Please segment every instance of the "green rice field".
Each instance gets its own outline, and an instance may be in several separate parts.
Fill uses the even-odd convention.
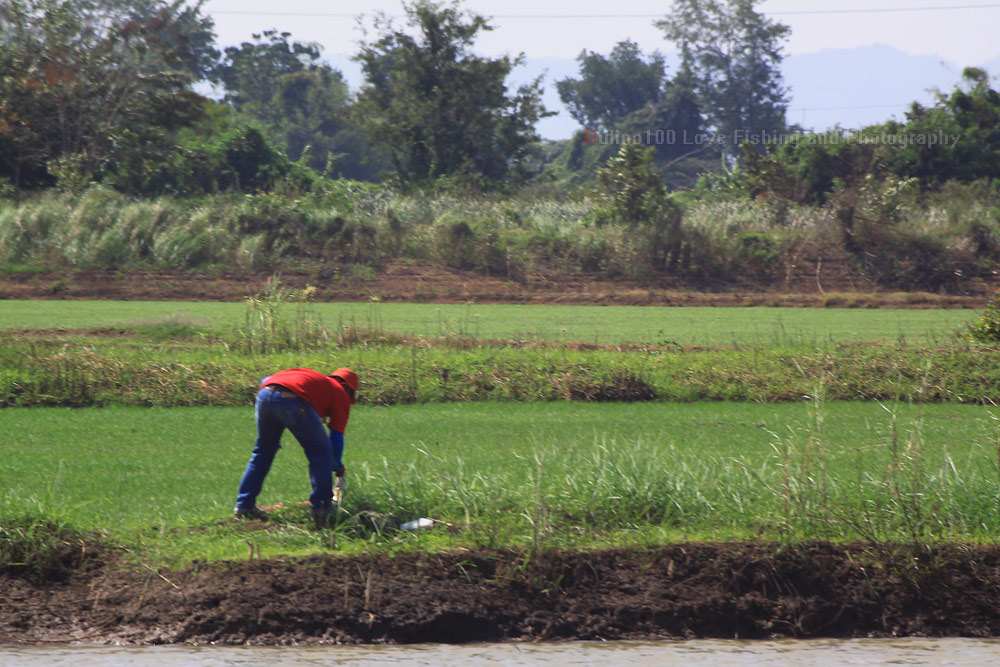
[[[687,346],[800,344],[809,345],[865,341],[904,341],[931,342],[947,338],[970,323],[978,313],[973,310],[926,309],[790,308],[738,307],[542,306],[526,305],[444,305],[385,303],[315,303],[307,306],[326,326],[334,329],[345,326],[388,330],[420,337],[465,336],[480,339],[571,341],[602,344],[635,343],[677,344]],[[40,301],[0,301],[0,329],[70,329],[108,327],[133,327],[168,318],[186,318],[206,328],[234,326],[243,320],[244,304],[214,302]]]
[[[395,514],[405,521],[425,515],[454,525],[417,535],[403,534],[375,541],[391,547],[532,546],[584,547],[683,540],[858,539],[993,540],[1000,529],[999,411],[981,406],[859,403],[798,404],[704,403],[587,404],[563,402],[448,404],[355,409],[348,431],[345,457],[350,483],[342,511],[346,518],[362,510]],[[248,534],[230,518],[236,487],[255,438],[251,407],[241,408],[193,408],[15,409],[2,412],[7,436],[0,445],[4,485],[0,493],[0,516],[42,516],[106,535],[112,542],[130,545],[146,558],[177,564],[189,559],[244,557]],[[302,503],[309,491],[305,459],[294,439],[287,435],[258,503],[283,506],[265,531],[255,530],[252,537],[265,555],[301,554],[330,548],[330,534],[310,529]],[[347,523],[334,532],[344,550],[364,549],[374,538],[353,538]]]
[[[193,559],[242,558],[252,548],[267,556],[337,550],[481,547],[526,549],[625,546],[689,540],[994,541],[1000,531],[1000,350],[963,340],[962,331],[979,313],[963,310],[695,308],[361,304],[1,301],[0,327],[11,333],[0,344],[0,416],[7,437],[0,441],[0,525],[51,523],[94,534],[143,562],[182,565]],[[304,456],[289,435],[258,503],[272,508],[270,521],[257,526],[232,519],[235,491],[255,438],[251,402],[259,378],[279,368],[335,365],[358,369],[363,387],[347,433],[348,492],[333,529],[315,530],[302,503],[310,493]],[[418,534],[363,531],[358,518],[367,512],[406,520],[429,516],[440,523]],[[262,337],[288,334],[278,347],[256,347]]]

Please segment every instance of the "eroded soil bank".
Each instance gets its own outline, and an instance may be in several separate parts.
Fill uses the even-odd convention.
[[[465,551],[451,553],[313,557],[204,564],[185,571],[92,567],[75,571],[66,581],[42,583],[7,573],[0,578],[0,643],[65,642],[148,644],[294,644],[454,642],[521,640],[592,640],[597,639],[939,636],[1000,637],[1000,547],[951,545],[915,550],[813,543],[795,546],[740,544],[674,544],[654,549],[545,554],[534,559],[511,552]]]

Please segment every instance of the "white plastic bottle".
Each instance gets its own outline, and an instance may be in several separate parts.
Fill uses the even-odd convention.
[[[400,529],[404,531],[414,531],[420,529],[428,528],[434,526],[434,521],[429,518],[419,518],[400,525]]]

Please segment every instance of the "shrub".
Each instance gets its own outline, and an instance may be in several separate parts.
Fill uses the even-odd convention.
[[[993,343],[1000,342],[1000,291],[997,291],[992,298],[978,320],[969,325],[969,337],[973,340],[984,342]]]
[[[648,270],[676,270],[681,268],[681,250],[684,239],[682,224],[683,214],[681,207],[667,192],[662,175],[654,166],[654,148],[626,142],[621,148],[617,156],[609,160],[606,166],[598,171],[598,178],[603,190],[598,196],[605,207],[596,211],[590,220],[600,226],[613,222],[620,222],[630,226],[630,241],[635,255],[643,256],[645,267],[631,266],[635,277],[644,277]]]

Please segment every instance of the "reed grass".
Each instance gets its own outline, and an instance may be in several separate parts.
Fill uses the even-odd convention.
[[[527,192],[508,196],[405,193],[343,181],[331,181],[315,192],[293,196],[274,193],[246,195],[222,194],[197,198],[159,197],[137,201],[97,185],[79,195],[44,191],[18,204],[0,199],[0,264],[16,267],[167,267],[178,269],[212,266],[276,268],[310,261],[373,270],[389,259],[429,261],[517,281],[535,271],[594,274],[644,280],[666,273],[698,281],[739,279],[751,276],[780,283],[793,269],[802,254],[819,245],[844,250],[834,204],[812,207],[758,202],[747,198],[704,198],[684,192],[684,214],[677,238],[657,241],[640,229],[590,223],[596,214],[595,201],[540,198]],[[958,289],[969,280],[989,276],[998,259],[996,209],[990,199],[956,203],[975,194],[958,190],[943,199],[906,202],[885,213],[878,201],[860,203],[867,241],[880,253],[876,263],[859,254],[854,260],[872,281],[905,289]],[[664,253],[652,252],[652,242],[683,246],[683,262],[662,263]]]

